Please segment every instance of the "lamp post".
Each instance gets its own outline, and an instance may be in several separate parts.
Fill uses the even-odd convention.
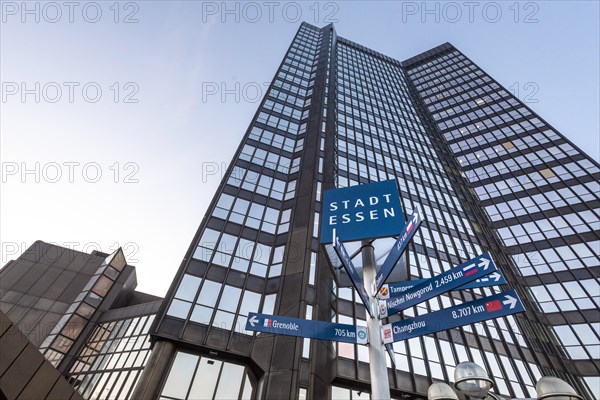
[[[455,389],[461,392],[469,398],[473,400],[481,400],[485,399],[489,396],[493,399],[502,399],[489,391],[493,386],[493,382],[485,370],[480,366],[472,362],[462,362],[457,365],[455,370],[454,377],[455,381],[454,385]],[[539,379],[536,385],[537,400],[583,400],[583,397],[576,392],[568,383],[558,378],[545,376]],[[457,400],[457,396],[450,386],[444,383],[435,383],[429,386],[428,395],[428,400]]]
[[[429,386],[427,395],[429,400],[458,400],[458,397],[452,388],[448,385],[444,383],[435,383]]]
[[[455,370],[454,375],[455,382],[454,386],[458,390],[469,397],[475,399],[482,399],[486,398],[490,390],[493,386],[493,382],[489,377],[486,371],[478,365],[472,362],[463,362],[458,364]]]
[[[543,377],[536,383],[536,389],[538,400],[574,400],[576,399],[583,400],[583,397],[576,393],[574,389],[566,382],[556,377]]]

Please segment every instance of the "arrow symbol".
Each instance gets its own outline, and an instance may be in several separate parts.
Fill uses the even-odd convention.
[[[416,223],[419,217],[419,209],[417,208],[416,207],[415,211],[412,221],[414,223]]]
[[[480,258],[481,262],[477,265],[480,267],[483,267],[483,271],[484,270],[488,269],[490,262],[490,260],[486,258]]]
[[[497,282],[503,277],[497,272],[495,272],[487,276],[492,279],[496,282]]]
[[[259,321],[255,315],[250,319],[249,320],[248,322],[251,324],[252,327],[255,327],[255,324],[259,322]]]
[[[517,302],[517,299],[509,295],[507,295],[503,298],[507,299],[503,301],[503,304],[508,305],[509,305],[509,308],[512,309],[516,306]]]

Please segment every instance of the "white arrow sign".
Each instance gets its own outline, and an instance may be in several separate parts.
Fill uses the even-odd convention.
[[[496,282],[498,282],[502,277],[503,276],[498,273],[499,272],[495,272],[489,275],[488,274],[487,280],[492,280]]]
[[[256,316],[255,314],[248,322],[249,322],[252,327],[255,327],[255,324],[259,322],[259,321]]]
[[[505,299],[502,303],[509,306],[510,309],[513,309],[517,303],[517,299],[509,295],[506,295],[505,297],[506,301]]]
[[[478,266],[483,267],[484,270],[487,270],[490,263],[490,260],[486,258],[481,258],[481,262],[478,265]]]

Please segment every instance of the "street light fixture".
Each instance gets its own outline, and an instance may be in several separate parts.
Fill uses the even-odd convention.
[[[480,366],[472,362],[462,362],[457,365],[454,374],[454,387],[468,397],[474,400],[500,400],[503,398],[494,394],[489,391],[493,386],[493,382],[485,370]],[[584,398],[580,395],[566,382],[558,378],[545,376],[539,379],[536,385],[537,400],[583,400]],[[429,387],[428,394],[428,400],[458,400],[457,396],[450,386],[444,383],[434,383]]]
[[[444,383],[435,383],[429,386],[427,395],[429,400],[458,400],[458,397],[452,388],[448,385]]]
[[[543,377],[536,383],[536,389],[538,400],[572,400],[576,399],[583,400],[583,397],[576,393],[576,392],[567,382],[555,377]]]
[[[454,375],[455,382],[454,386],[458,390],[471,398],[478,399],[485,399],[493,385],[493,381],[489,377],[486,371],[478,365],[472,362],[462,362],[457,365]]]

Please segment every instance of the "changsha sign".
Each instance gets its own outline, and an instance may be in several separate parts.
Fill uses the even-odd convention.
[[[321,235],[321,243],[331,243],[333,230],[335,229],[340,239],[345,242],[369,238],[377,238],[397,235],[405,225],[404,217],[400,200],[396,180],[389,180],[380,182],[339,189],[328,190],[324,192]]]

